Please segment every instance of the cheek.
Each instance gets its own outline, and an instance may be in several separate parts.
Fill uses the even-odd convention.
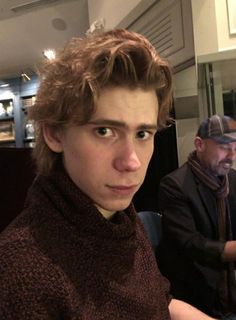
[[[76,167],[77,167],[79,172],[83,174],[86,174],[92,176],[96,174],[97,176],[100,172],[101,173],[105,174],[110,167],[111,159],[110,154],[100,150],[99,151],[95,148],[82,148],[82,150],[77,150],[72,153],[72,160],[75,168]]]
[[[143,166],[145,168],[147,167],[150,161],[153,154],[154,147],[155,146],[151,145],[144,149],[141,149],[139,153],[140,157],[138,158],[140,159]]]
[[[86,166],[90,165],[89,164],[89,152],[86,152],[86,149],[78,147],[78,146],[79,145],[68,142],[68,143],[64,149],[63,155],[64,163],[64,164],[68,171],[75,175],[77,171],[79,173],[84,170],[85,172]]]
[[[212,157],[215,161],[215,162],[219,162],[223,160],[227,157],[227,154],[223,152],[220,152],[213,154]]]

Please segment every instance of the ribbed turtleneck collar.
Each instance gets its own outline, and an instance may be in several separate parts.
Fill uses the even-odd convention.
[[[38,201],[39,196],[43,198],[41,203],[48,202],[48,205],[54,207],[68,221],[79,229],[81,235],[89,233],[93,234],[104,239],[118,239],[130,237],[134,233],[135,227],[136,216],[134,208],[132,204],[123,212],[116,213],[112,220],[106,220],[93,204],[90,198],[79,189],[70,178],[66,172],[62,164],[60,162],[55,165],[53,170],[49,176],[38,176],[35,181],[31,191],[31,193],[35,194],[35,198]]]

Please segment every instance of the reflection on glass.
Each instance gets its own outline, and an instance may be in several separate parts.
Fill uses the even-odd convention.
[[[204,90],[206,90],[201,93],[206,96],[203,100],[207,104],[204,106],[207,111],[207,116],[217,113],[227,115],[231,117],[236,118],[236,58],[234,59],[224,60],[205,63],[199,68],[200,72],[199,78],[201,78]]]

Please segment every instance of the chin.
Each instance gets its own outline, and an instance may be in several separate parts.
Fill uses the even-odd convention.
[[[231,169],[226,169],[228,170],[219,170],[217,173],[218,176],[224,176],[228,174],[230,170]]]
[[[122,211],[126,209],[128,209],[126,208],[130,205],[131,201],[128,201],[130,202],[119,204],[117,204],[109,207],[108,210],[111,211],[117,212],[118,211]]]

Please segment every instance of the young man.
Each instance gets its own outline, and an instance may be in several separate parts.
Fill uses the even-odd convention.
[[[231,168],[236,156],[236,121],[226,116],[214,115],[201,123],[194,142],[196,150],[190,154],[187,162],[181,167],[163,178],[160,185],[159,202],[163,218],[163,240],[158,253],[158,261],[161,272],[170,280],[172,292],[175,297],[190,303],[205,312],[226,319],[236,319],[236,289],[235,278],[236,244],[236,172]]]
[[[168,65],[160,59],[153,46],[143,36],[124,30],[115,30],[100,35],[92,36],[86,39],[73,39],[58,57],[45,68],[35,106],[31,110],[31,119],[35,121],[37,136],[34,153],[39,173],[29,192],[24,211],[5,231],[1,236],[0,245],[0,319],[59,319],[76,320],[120,319],[128,320],[205,319],[212,319],[181,301],[173,299],[168,293],[168,283],[159,272],[149,243],[131,202],[134,194],[142,184],[153,149],[153,138],[157,130],[165,124],[169,112],[171,97],[171,74]]]

